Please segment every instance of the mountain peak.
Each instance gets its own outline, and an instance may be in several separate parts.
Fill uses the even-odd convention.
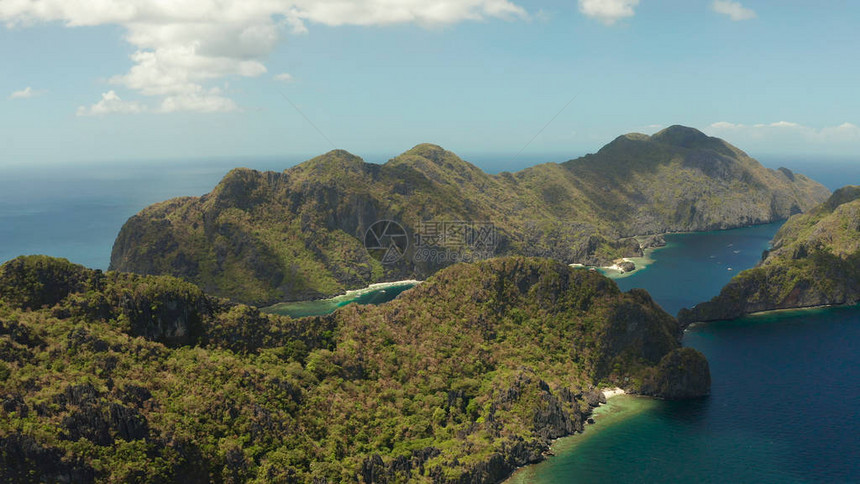
[[[719,138],[709,136],[695,128],[679,125],[673,125],[658,132],[650,137],[650,141],[687,149],[703,149],[712,150],[728,156],[735,157],[744,153],[723,140]]]
[[[454,153],[434,144],[428,143],[418,144],[390,161],[397,163],[407,162],[414,165],[417,162],[422,165],[428,161],[433,165],[450,170],[461,171],[467,167],[470,171],[478,169]]]
[[[695,146],[713,139],[697,129],[680,125],[673,125],[658,132],[651,136],[651,140],[662,143],[691,148],[698,146]]]
[[[410,155],[414,156],[418,156],[437,162],[439,162],[447,158],[456,157],[453,153],[446,150],[438,145],[430,143],[421,143],[408,150],[399,156],[406,156]]]
[[[363,161],[360,157],[342,149],[335,149],[318,156],[307,161],[325,164],[334,163],[340,163],[351,164],[362,163]]]
[[[636,132],[632,132],[620,136],[616,139],[621,138],[632,141],[646,141],[650,140],[650,136],[640,133]]]
[[[860,199],[860,186],[856,185],[849,185],[844,187],[837,189],[823,205],[828,211],[832,211],[841,205]]]
[[[311,173],[315,175],[332,175],[345,172],[358,173],[363,172],[366,164],[362,158],[347,151],[342,149],[335,149],[286,170],[289,173]]]

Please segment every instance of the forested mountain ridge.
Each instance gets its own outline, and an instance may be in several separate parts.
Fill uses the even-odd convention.
[[[347,306],[328,316],[293,320],[204,295],[196,286],[176,278],[96,271],[45,256],[21,257],[0,266],[0,481],[125,482],[497,482],[517,467],[542,459],[551,439],[581,430],[584,420],[601,399],[600,387],[619,385],[629,391],[667,398],[691,398],[710,392],[709,366],[700,352],[680,347],[678,322],[655,304],[644,290],[622,293],[613,282],[597,273],[545,259],[503,258],[446,268],[396,300],[379,306]]]
[[[185,278],[212,294],[256,305],[329,296],[376,282],[404,279],[421,279],[454,262],[499,255],[545,256],[569,263],[604,265],[620,257],[639,255],[642,249],[633,236],[668,232],[722,229],[780,220],[813,207],[830,194],[823,186],[787,169],[769,170],[728,143],[690,128],[672,126],[652,136],[633,134],[621,136],[594,154],[559,164],[542,164],[518,172],[490,175],[438,146],[421,144],[382,165],[369,164],[342,150],[333,151],[279,173],[234,169],[210,193],[201,197],[178,198],[150,206],[128,220],[117,237],[111,259],[111,269],[147,274],[166,274]],[[430,257],[417,257],[422,226],[449,222],[478,223],[494,227],[492,244],[487,247],[442,247]],[[404,227],[410,242],[403,257],[393,264],[382,264],[364,249],[366,231],[379,220],[392,220]]]

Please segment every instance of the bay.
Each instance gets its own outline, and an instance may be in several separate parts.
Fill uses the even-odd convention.
[[[662,482],[860,482],[860,384],[860,307],[838,307],[762,313],[737,320],[694,325],[685,332],[683,344],[701,350],[709,360],[712,377],[712,393],[707,398],[676,402],[650,400],[650,404],[632,404],[610,398],[610,404],[621,417],[604,420],[600,414],[584,434],[565,438],[554,446],[555,456],[544,462],[518,471],[510,481],[516,483]],[[670,313],[714,296],[736,271],[754,265],[779,223],[729,231],[667,236],[667,246],[652,252],[653,264],[616,281],[622,289],[644,287]],[[633,403],[643,398],[627,397]]]
[[[613,278],[621,289],[626,291],[632,288],[645,288],[666,311],[674,315],[681,309],[711,299],[737,273],[753,266],[760,261],[763,251],[769,248],[771,239],[784,222],[768,224],[736,229],[695,233],[670,234],[666,236],[667,246],[648,250],[649,266],[643,269],[620,275],[611,271],[604,272]]]

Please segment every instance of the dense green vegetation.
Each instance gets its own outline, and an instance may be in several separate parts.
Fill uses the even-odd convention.
[[[64,482],[401,482],[495,482],[517,466],[541,459],[550,439],[581,430],[583,417],[601,400],[596,388],[611,385],[673,399],[707,394],[710,382],[706,360],[697,351],[679,348],[680,326],[641,290],[622,293],[610,279],[546,259],[504,258],[449,267],[390,303],[375,307],[350,305],[328,316],[295,320],[209,297],[193,284],[169,277],[94,271],[57,259],[30,255],[0,266],[0,480]]]
[[[214,190],[205,196],[174,199],[145,209],[126,223],[114,244],[111,268],[135,273],[175,275],[197,284],[208,293],[258,305],[330,296],[375,282],[403,279],[422,279],[465,256],[518,255],[549,257],[563,262],[604,265],[620,257],[642,254],[635,236],[673,231],[713,230],[781,220],[821,203],[830,193],[822,186],[787,169],[770,170],[727,143],[690,128],[674,126],[652,136],[633,134],[621,136],[594,154],[560,164],[541,164],[516,173],[487,174],[437,145],[421,144],[382,165],[368,164],[345,151],[333,151],[280,173],[236,169],[227,174]],[[415,259],[415,237],[421,221],[491,222],[496,228],[497,243],[487,254],[476,249],[445,249],[446,255],[456,251],[460,256],[428,260]],[[374,222],[384,219],[398,221],[412,236],[410,248],[399,264],[383,265],[368,255],[363,246],[364,233]]]
[[[685,322],[735,318],[747,313],[767,310],[830,305],[851,304],[860,300],[860,186],[848,186],[838,190],[825,202],[805,214],[792,216],[774,237],[772,250],[765,254],[761,263],[756,267],[740,273],[710,302],[700,304],[691,310],[682,310],[678,317]]]

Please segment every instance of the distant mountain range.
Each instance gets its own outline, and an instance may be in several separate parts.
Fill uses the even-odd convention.
[[[768,310],[798,308],[825,305],[840,305],[860,302],[860,186],[848,186],[838,190],[826,201],[807,213],[791,217],[775,235],[772,248],[757,267],[742,272],[732,279],[714,299],[678,313],[683,323],[736,318],[744,314]]]
[[[459,261],[502,255],[544,256],[568,263],[603,265],[622,257],[640,255],[643,249],[634,236],[672,232],[723,229],[776,221],[807,210],[825,200],[830,192],[820,184],[787,169],[769,170],[732,145],[688,127],[674,126],[653,135],[633,134],[622,135],[594,154],[566,162],[542,164],[514,173],[487,174],[437,145],[421,144],[382,165],[369,164],[342,150],[333,151],[279,173],[234,168],[208,195],[175,199],[150,206],[127,221],[114,244],[110,269],[147,274],[166,274],[186,278],[212,294],[256,305],[329,296],[376,282],[404,279],[423,279],[443,267]],[[407,240],[387,263],[364,248],[369,231],[380,220],[394,221],[402,228]],[[440,235],[453,235],[454,244],[426,245]]]

